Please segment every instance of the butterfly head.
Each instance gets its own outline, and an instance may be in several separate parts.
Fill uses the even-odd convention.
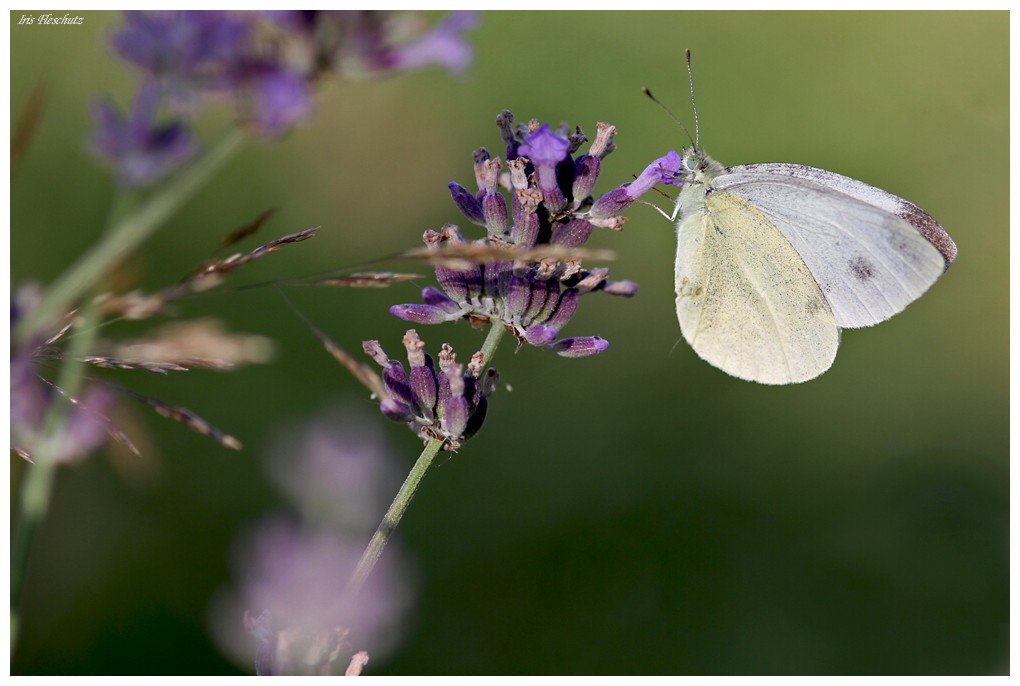
[[[723,171],[723,167],[697,147],[691,147],[683,149],[681,168],[685,181],[694,182],[708,182]]]

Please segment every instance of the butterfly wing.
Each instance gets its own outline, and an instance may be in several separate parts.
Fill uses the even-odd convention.
[[[831,366],[839,341],[839,332],[830,307],[802,258],[778,229],[745,199],[732,193],[715,191],[706,194],[705,186],[685,186],[680,198],[682,218],[678,224],[678,248],[676,262],[676,295],[677,313],[683,335],[700,357],[733,376],[766,384],[784,384],[805,381],[818,376]]]
[[[714,188],[739,196],[753,206],[776,227],[805,262],[829,304],[838,327],[855,328],[873,325],[893,316],[926,291],[955,259],[957,249],[951,238],[932,217],[912,203],[860,181],[815,168],[791,164],[756,164],[731,167],[714,179]]]

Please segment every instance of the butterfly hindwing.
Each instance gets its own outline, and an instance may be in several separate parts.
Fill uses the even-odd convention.
[[[839,341],[839,331],[828,303],[801,256],[770,220],[747,200],[735,194],[693,185],[685,187],[680,198],[682,217],[678,225],[678,249],[676,261],[676,300],[678,317],[683,335],[700,357],[733,376],[766,384],[794,383],[814,378],[831,367]]]

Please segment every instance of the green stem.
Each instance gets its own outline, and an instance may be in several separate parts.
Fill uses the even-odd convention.
[[[482,346],[481,351],[483,355],[483,364],[490,364],[493,356],[503,336],[506,332],[505,327],[499,322],[493,324]]]
[[[97,244],[84,255],[49,288],[40,303],[19,322],[14,331],[15,340],[24,344],[40,325],[54,315],[68,310],[78,298],[92,288],[109,269],[149,237],[238,150],[245,136],[240,130],[232,130],[189,169],[185,170],[135,208],[123,216],[102,236]]]
[[[20,626],[19,606],[33,540],[48,509],[57,467],[56,457],[66,438],[64,434],[66,423],[73,406],[67,398],[76,396],[81,386],[85,364],[76,360],[90,352],[96,330],[94,313],[91,306],[85,306],[76,320],[67,351],[67,358],[62,364],[56,384],[65,394],[54,393],[52,402],[45,418],[41,435],[33,454],[34,463],[28,466],[21,489],[19,512],[12,534],[11,561],[11,651],[15,648]]]
[[[348,584],[348,589],[354,597],[358,594],[375,566],[388,541],[410,503],[420,483],[444,443],[438,438],[428,442],[404,482],[379,525],[362,556]]]
[[[424,449],[412,468],[379,525],[362,556],[348,584],[348,590],[354,597],[359,593],[408,507],[420,483],[443,445],[443,440],[433,439],[427,443]],[[484,364],[489,364],[506,330],[502,323],[493,323],[481,349]]]

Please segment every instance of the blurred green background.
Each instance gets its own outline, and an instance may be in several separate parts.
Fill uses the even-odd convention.
[[[418,599],[399,652],[369,665],[374,674],[1007,673],[1008,624],[1008,13],[584,12],[486,13],[473,36],[476,64],[462,80],[435,69],[377,81],[335,81],[323,89],[314,121],[278,143],[253,142],[137,255],[131,266],[146,289],[169,284],[207,257],[222,236],[270,207],[278,208],[262,239],[321,224],[319,236],[236,274],[234,284],[335,270],[418,245],[422,230],[461,220],[445,189],[451,179],[472,187],[471,150],[484,145],[503,154],[493,116],[509,107],[518,117],[581,125],[591,136],[598,120],[616,124],[618,149],[605,163],[596,195],[628,180],[653,159],[685,143],[683,132],[639,92],[645,84],[690,123],[683,47],[693,49],[702,146],[724,164],[785,160],[837,171],[911,199],[940,220],[959,245],[959,260],[940,282],[904,313],[871,330],[847,331],[834,368],[815,381],[793,387],[765,387],[733,379],[700,361],[680,337],[673,306],[673,229],[652,207],[634,206],[623,234],[597,233],[588,245],[617,251],[611,274],[641,283],[636,298],[585,297],[566,334],[604,336],[613,346],[602,356],[577,361],[505,344],[494,360],[507,384],[492,399],[485,431],[427,477],[398,533],[416,568]],[[199,297],[180,306],[179,316],[219,315],[237,330],[266,334],[278,343],[275,362],[230,373],[200,371],[164,378],[133,371],[107,374],[141,392],[190,408],[245,441],[238,455],[134,405],[120,415],[123,427],[144,449],[143,459],[98,456],[62,472],[30,566],[22,641],[11,665],[14,674],[238,673],[210,640],[207,618],[211,596],[230,581],[229,557],[235,534],[284,502],[264,474],[264,447],[279,431],[342,399],[372,405],[271,288]],[[107,47],[116,14],[86,13],[84,26],[18,26],[12,13],[12,119],[41,82],[48,95],[41,126],[11,186],[11,282],[51,281],[97,238],[113,194],[110,176],[85,153],[91,99],[106,91],[126,103],[136,77]],[[405,324],[385,312],[390,304],[415,301],[428,279],[383,291],[289,290],[294,301],[345,348],[375,337],[396,354]],[[446,340],[464,352],[481,343],[481,332],[451,324],[418,330],[432,346]],[[421,446],[406,428],[387,424],[393,444],[409,467]],[[11,457],[12,501],[26,465]],[[146,324],[111,329],[125,337],[146,330]]]

